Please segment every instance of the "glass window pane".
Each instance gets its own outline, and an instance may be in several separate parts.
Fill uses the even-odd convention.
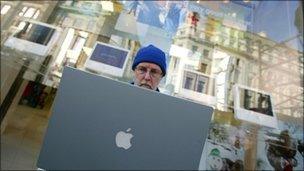
[[[241,126],[236,129],[244,129],[242,126],[247,125],[233,117],[234,113],[235,95],[232,87],[237,84],[264,91],[272,95],[273,101],[273,110],[278,116],[279,120],[286,117],[291,121],[303,120],[303,61],[303,1],[253,1],[245,0],[205,1],[201,0],[193,1],[148,1],[113,1],[109,2],[93,1],[58,1],[55,8],[51,1],[43,1],[43,3],[32,1],[2,1],[12,7],[5,6],[1,0],[1,15],[10,13],[11,19],[3,17],[1,25],[7,20],[11,20],[14,27],[5,27],[4,46],[7,38],[18,28],[17,33],[19,38],[41,44],[47,43],[53,32],[22,22],[23,16],[40,22],[40,17],[45,16],[42,23],[50,24],[61,29],[58,40],[48,51],[52,59],[35,61],[36,68],[29,67],[28,71],[32,70],[39,71],[40,64],[44,61],[42,66],[48,67],[45,71],[56,71],[56,75],[46,76],[48,86],[58,87],[60,80],[60,72],[62,72],[62,64],[69,60],[76,64],[75,67],[84,69],[96,42],[106,43],[130,50],[130,58],[126,65],[123,76],[115,79],[130,82],[133,78],[133,71],[130,67],[139,48],[152,44],[164,51],[166,55],[167,74],[160,82],[159,87],[160,91],[175,89],[172,95],[192,100],[206,103],[215,108],[215,113],[220,113],[218,118],[214,117],[213,122],[219,122],[221,126],[228,125]],[[244,161],[247,152],[239,141],[239,137],[232,135],[229,139],[219,138],[223,145],[221,147],[214,145],[220,152],[207,153],[221,156],[229,166],[217,170],[227,170],[234,168],[238,164],[240,170],[284,170],[283,166],[287,166],[288,162],[293,163],[293,170],[303,170],[303,161],[299,152],[291,159],[282,159],[280,165],[273,167],[268,154],[268,150],[263,138],[256,138],[258,145],[254,144],[255,140],[250,140],[256,149],[247,151],[257,151],[257,161]],[[242,103],[247,109],[258,110],[266,108],[265,97],[255,96],[248,92]],[[247,163],[259,163],[257,167],[249,168]],[[225,131],[219,130],[218,135],[225,136]],[[303,131],[295,135],[303,139]],[[211,168],[202,168],[202,170],[216,170]],[[16,10],[16,16],[11,15],[13,10]],[[294,131],[290,131],[290,137],[294,136]],[[285,126],[278,130],[282,130],[290,128]],[[9,57],[19,56],[12,53]],[[228,160],[226,156],[234,156]],[[211,137],[210,142],[216,142]],[[17,51],[17,47],[11,51]],[[213,104],[207,102],[213,100]]]
[[[191,89],[191,88],[193,84],[193,78],[189,77],[186,77],[185,83],[184,86],[185,89]]]
[[[200,80],[199,79],[196,91],[202,93],[203,93],[205,86],[205,82]]]

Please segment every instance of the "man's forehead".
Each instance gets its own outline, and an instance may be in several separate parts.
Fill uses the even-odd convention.
[[[153,63],[145,62],[141,62],[143,63],[138,64],[138,66],[142,66],[152,68],[161,70],[161,68],[157,65]]]

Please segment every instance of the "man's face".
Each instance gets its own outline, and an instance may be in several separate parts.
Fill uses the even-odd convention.
[[[147,88],[152,90],[156,90],[160,81],[161,81],[162,77],[162,73],[161,69],[158,65],[151,63],[145,62],[141,62],[143,63],[138,64],[135,69],[134,71],[135,77],[134,84],[139,86],[142,87]]]

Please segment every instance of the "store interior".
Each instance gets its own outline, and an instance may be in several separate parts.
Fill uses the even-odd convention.
[[[49,119],[52,115],[52,110],[64,68],[67,66],[116,80],[129,83],[133,81],[132,62],[138,49],[151,44],[155,45],[166,53],[167,63],[167,75],[162,80],[159,87],[161,93],[185,99],[214,108],[208,136],[205,143],[199,169],[204,170],[282,170],[290,168],[294,170],[303,170],[303,97],[303,2],[299,1],[167,1],[118,1],[113,1],[5,1],[1,2],[1,170],[20,170],[37,169],[36,164]],[[94,60],[94,52],[104,45],[106,48],[125,51],[124,61],[119,70],[111,69],[116,66],[100,60],[98,65],[91,64],[87,61]]]

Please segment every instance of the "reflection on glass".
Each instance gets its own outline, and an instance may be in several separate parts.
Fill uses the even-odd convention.
[[[185,71],[184,74],[184,79],[183,88],[194,91],[201,93],[206,93],[207,91],[207,86],[208,80],[209,78],[203,75],[196,73],[188,71]]]
[[[302,98],[303,88],[302,80],[303,72],[303,56],[291,46],[293,41],[303,40],[303,19],[302,4],[298,1],[275,2],[261,1],[230,1],[226,3],[222,1],[162,1],[118,1],[112,2],[84,1],[67,1],[59,3],[59,8],[51,13],[50,23],[69,30],[61,34],[62,42],[58,42],[58,53],[53,54],[55,63],[61,66],[67,58],[79,61],[85,61],[90,54],[93,44],[97,41],[106,43],[113,42],[113,34],[121,37],[116,45],[129,49],[132,55],[130,59],[134,57],[139,47],[149,44],[154,44],[169,54],[167,62],[168,66],[168,75],[162,80],[166,84],[171,84],[175,86],[175,93],[179,93],[178,89],[183,88],[186,93],[215,95],[218,103],[218,110],[225,110],[233,104],[231,89],[231,85],[238,83],[270,92],[274,98],[276,113],[284,114],[292,116],[303,116],[303,102]],[[42,44],[47,44],[48,39],[51,35],[51,30],[41,31],[33,25],[21,21],[14,24],[21,31],[14,37]],[[15,15],[22,17],[39,18],[46,10],[38,5],[33,5],[29,3],[22,4]],[[109,55],[106,62],[113,65],[122,66]],[[131,77],[132,71],[128,65],[133,61],[128,61],[126,68],[125,76]],[[88,31],[88,36],[78,36],[79,30]],[[194,75],[187,73],[185,77],[183,69],[194,71]],[[2,4],[1,13],[6,13],[2,10],[8,9],[8,5]],[[200,73],[209,79],[204,79],[195,74]],[[236,57],[242,59],[241,63],[235,62]],[[178,46],[184,50],[181,50],[169,47]],[[78,66],[82,67],[85,62],[80,62]],[[247,109],[256,107],[248,105]],[[284,46],[278,46],[281,41]],[[95,61],[101,60],[97,56]],[[113,5],[114,11],[110,10]]]
[[[206,83],[202,81],[198,81],[198,83],[197,90],[195,91],[202,93],[204,89],[205,84]]]
[[[183,23],[186,17],[186,11],[187,3],[189,2],[183,1],[179,1],[181,2],[175,1],[174,2],[168,1],[126,1],[128,2],[124,3],[124,7],[127,11],[128,14],[131,14],[135,16],[138,22],[146,24],[150,26],[161,28],[172,34],[174,34],[177,30],[181,23]]]
[[[250,90],[246,89],[240,88],[240,107],[245,109],[260,113],[271,116],[273,116],[273,113],[271,103],[271,99],[269,95],[264,94]]]
[[[99,62],[112,66],[120,68],[123,68],[123,66],[127,57],[128,52],[120,50],[121,49],[115,49],[115,48],[99,44],[98,44],[94,50],[90,59],[94,61]]]
[[[27,22],[20,24],[19,27],[23,27],[23,29],[16,34],[15,33],[14,37],[32,42],[44,45],[47,45],[52,37],[55,31],[55,29],[41,25],[36,24]]]
[[[193,78],[189,77],[186,77],[186,79],[184,87],[186,89],[191,89],[189,88],[193,86],[191,86],[193,83]]]

